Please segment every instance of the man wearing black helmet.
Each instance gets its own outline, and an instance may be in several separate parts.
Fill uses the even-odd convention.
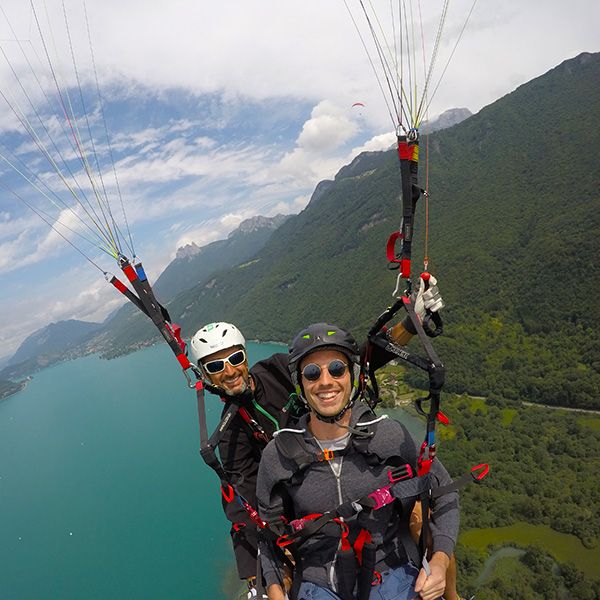
[[[416,593],[424,600],[436,600],[444,593],[447,570],[458,532],[458,497],[455,491],[441,493],[432,505],[430,525],[431,554],[420,570],[414,565],[422,563],[408,534],[410,514],[416,500],[432,488],[449,485],[452,481],[439,461],[434,461],[428,474],[417,477],[417,445],[403,425],[384,416],[379,418],[359,398],[358,377],[360,370],[359,350],[352,336],[334,325],[319,323],[300,332],[290,346],[289,367],[292,380],[309,410],[295,428],[280,431],[264,450],[258,476],[257,493],[261,517],[271,524],[270,536],[262,543],[264,572],[270,600],[282,600],[285,594],[282,584],[282,548],[292,551],[295,561],[294,585],[290,593],[292,598],[317,600],[350,599],[412,600]],[[277,524],[282,522],[281,516],[292,521],[285,534],[277,539]]]
[[[190,342],[191,358],[202,371],[207,382],[216,387],[225,402],[224,413],[230,399],[244,397],[243,407],[265,435],[262,440],[238,414],[232,419],[219,444],[219,454],[225,470],[229,473],[243,476],[239,485],[240,491],[252,506],[256,506],[256,481],[261,453],[267,440],[272,438],[274,432],[283,427],[293,426],[297,418],[306,409],[296,406],[290,399],[295,389],[287,368],[287,356],[279,353],[257,363],[249,370],[243,335],[235,326],[227,323],[211,323],[198,330]],[[225,500],[223,504],[227,517],[232,523],[231,534],[239,577],[247,580],[251,587],[257,570],[256,565],[257,546],[256,529],[239,502]],[[436,312],[444,306],[435,281],[432,277],[428,290],[422,284],[415,296],[415,312],[422,317],[426,309]],[[410,324],[406,321],[391,328],[389,336],[401,345],[408,343],[414,332],[410,331]],[[376,348],[370,362],[373,371],[395,357]],[[358,375],[353,384],[358,385]]]

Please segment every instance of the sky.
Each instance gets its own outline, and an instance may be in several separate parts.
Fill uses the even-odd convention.
[[[94,221],[107,222],[98,203],[97,219],[87,206],[106,193],[119,233],[112,232],[130,256],[128,228],[136,255],[142,258],[151,281],[157,277],[182,245],[193,242],[200,246],[225,237],[246,218],[259,214],[297,213],[305,207],[317,182],[331,177],[361,151],[386,149],[394,142],[394,124],[360,38],[343,0],[230,0],[221,3],[204,0],[52,0],[40,1],[4,0],[0,9],[0,359],[12,354],[27,335],[48,323],[70,318],[100,321],[123,302],[101,273],[119,270],[109,253],[111,244],[98,238]],[[429,86],[427,118],[451,108],[466,107],[473,113],[578,53],[599,51],[600,2],[573,0],[567,5],[556,0],[504,1],[477,0],[459,45],[455,46],[473,0],[451,1]],[[405,1],[413,10],[415,49],[413,64],[430,65],[442,0]],[[372,0],[394,55],[389,0]],[[372,45],[356,0],[347,0],[372,56]],[[94,175],[86,179],[75,138],[79,144]],[[412,83],[424,86],[423,66]]]

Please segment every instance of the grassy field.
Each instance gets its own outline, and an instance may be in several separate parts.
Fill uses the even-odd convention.
[[[532,525],[525,523],[519,523],[506,527],[479,529],[471,529],[461,534],[460,540],[464,545],[479,549],[485,549],[491,545],[498,545],[507,544],[519,546],[537,545],[549,553],[560,563],[573,563],[590,578],[600,579],[600,547],[589,549],[585,548],[579,539],[575,536],[556,532],[548,527],[541,525]]]
[[[592,416],[588,417],[582,417],[578,419],[578,423],[585,427],[589,427],[595,431],[600,431],[600,417],[595,417]]]

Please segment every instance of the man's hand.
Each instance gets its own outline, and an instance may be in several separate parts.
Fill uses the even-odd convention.
[[[285,600],[286,596],[284,591],[281,585],[277,584],[273,584],[267,587],[268,600]]]
[[[426,290],[426,281],[420,276],[418,286],[413,292],[411,298],[415,313],[422,324],[428,310],[433,313],[442,309],[445,305],[437,286],[437,279],[430,274]],[[408,315],[399,323],[398,323],[389,330],[389,335],[392,340],[401,345],[406,345],[416,333],[416,331]]]
[[[427,283],[422,277],[419,277],[419,285],[415,295],[413,295],[413,303],[415,312],[422,322],[427,311],[434,313],[442,309],[445,305],[437,286],[437,279],[432,275],[430,275]]]
[[[415,584],[415,591],[419,594],[418,598],[425,600],[438,600],[443,596],[446,585],[446,573],[450,559],[444,552],[435,552],[429,562],[430,573],[428,576],[424,568],[421,569]]]

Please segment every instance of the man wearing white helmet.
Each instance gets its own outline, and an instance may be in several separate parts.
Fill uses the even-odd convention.
[[[192,362],[200,368],[207,382],[218,389],[210,390],[219,394],[225,402],[224,415],[229,399],[244,397],[241,402],[253,422],[237,414],[228,425],[218,444],[221,462],[226,472],[238,476],[237,490],[253,507],[257,507],[256,484],[261,453],[275,431],[290,426],[306,409],[295,401],[295,388],[290,378],[287,353],[277,353],[249,368],[244,338],[238,328],[229,323],[219,322],[206,325],[196,332],[190,344]],[[230,501],[224,496],[223,504],[226,516],[232,524],[231,533],[239,577],[251,585],[257,571],[257,534],[255,525],[239,502]],[[435,313],[445,306],[432,276],[426,287],[422,279],[414,298],[415,313],[422,319],[427,311]],[[415,333],[408,318],[393,327],[388,333],[398,344],[405,345]],[[396,357],[377,348],[369,360],[374,371]]]
[[[235,475],[237,492],[252,506],[256,507],[256,481],[262,449],[271,438],[274,431],[287,426],[292,416],[290,396],[295,391],[288,372],[288,353],[278,353],[258,362],[249,370],[244,337],[236,326],[225,322],[209,323],[196,332],[190,343],[191,359],[201,370],[206,381],[214,387],[211,391],[219,394],[225,402],[224,414],[231,399],[240,400],[245,412],[236,414],[224,432],[218,444],[221,462],[226,472]],[[230,531],[240,579],[246,579],[251,586],[256,575],[257,538],[255,525],[239,502],[229,500],[223,495],[224,511],[232,526]],[[242,416],[249,415],[252,422]]]

